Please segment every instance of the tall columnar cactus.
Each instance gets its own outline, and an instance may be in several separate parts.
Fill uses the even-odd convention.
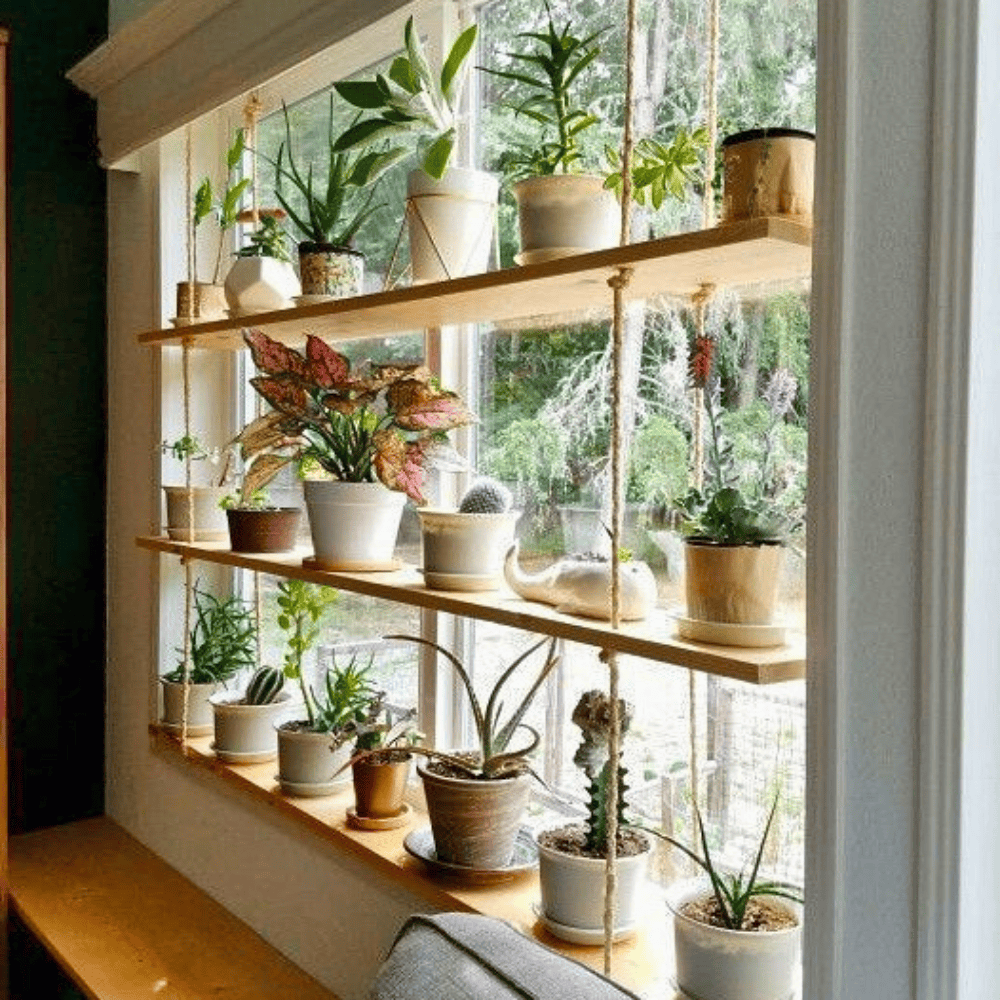
[[[586,830],[586,847],[588,851],[602,854],[609,839],[609,822],[610,814],[608,798],[608,787],[610,780],[610,760],[606,760],[597,777],[590,781],[587,787],[588,801],[588,814],[585,822]],[[626,768],[619,766],[618,772],[617,816],[619,829],[625,825],[624,811],[626,806],[625,795],[629,787],[625,783]]]
[[[281,671],[270,667],[261,667],[255,672],[247,686],[244,698],[246,704],[260,705],[272,703],[283,688],[285,678]]]
[[[499,482],[491,478],[484,478],[477,481],[465,494],[459,506],[459,513],[504,513],[511,509],[512,503],[512,497],[510,491]]]

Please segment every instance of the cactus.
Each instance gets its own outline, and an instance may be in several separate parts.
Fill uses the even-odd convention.
[[[282,672],[274,668],[268,667],[261,667],[255,672],[247,686],[244,698],[245,704],[261,705],[273,703],[283,686],[285,678]]]
[[[608,840],[608,821],[609,817],[608,804],[608,786],[610,778],[610,762],[606,760],[597,777],[592,779],[587,786],[588,802],[588,813],[586,821],[586,836],[585,845],[587,850],[599,854],[603,853]],[[625,825],[624,811],[626,806],[625,797],[628,787],[625,783],[626,768],[618,766],[618,789],[617,808],[619,829]]]
[[[477,481],[465,494],[461,501],[459,508],[460,513],[498,514],[508,512],[512,505],[512,497],[510,491],[499,482],[491,478],[485,478]]]

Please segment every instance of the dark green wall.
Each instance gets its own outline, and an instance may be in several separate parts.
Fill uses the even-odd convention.
[[[0,22],[10,28],[9,318],[8,329],[9,554],[7,572],[9,621],[11,821],[17,831],[103,812],[103,734],[105,622],[105,526],[106,294],[105,177],[97,161],[94,104],[65,79],[65,71],[106,38],[108,0],[26,0],[12,4],[0,1]]]

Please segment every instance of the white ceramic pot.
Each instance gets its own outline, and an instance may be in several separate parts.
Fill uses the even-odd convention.
[[[757,625],[768,625],[773,623],[784,548],[779,544],[727,545],[688,539],[685,544],[685,583],[688,617],[700,621]]]
[[[237,316],[281,309],[291,306],[291,299],[301,294],[301,284],[291,264],[273,257],[256,256],[236,258],[225,280],[225,295],[231,314]]]
[[[800,923],[786,930],[763,932],[733,931],[704,924],[683,915],[679,910],[688,902],[711,892],[706,882],[698,880],[678,883],[668,891],[667,902],[673,914],[675,935],[676,976],[678,985],[685,995],[700,1000],[789,1000],[794,991],[801,943],[801,918],[793,904],[780,899],[772,901],[794,913]]]
[[[521,251],[515,258],[518,264],[531,264],[618,245],[620,236],[620,208],[614,193],[604,188],[604,178],[597,175],[568,175],[529,177],[515,184],[513,190],[518,206]]]
[[[722,222],[731,222],[764,216],[787,216],[811,225],[814,188],[815,138],[812,133],[793,129],[772,128],[751,130],[729,136],[722,141],[724,171]]]
[[[408,220],[413,284],[438,281],[484,272],[488,268],[493,244],[499,183],[495,177],[482,171],[451,167],[439,181],[418,170],[408,174],[407,193]]]
[[[319,564],[332,568],[365,570],[383,568],[391,564],[400,520],[406,500],[406,494],[390,490],[380,483],[351,483],[335,481],[306,480],[304,488],[315,558]]]
[[[279,775],[281,782],[299,785],[316,785],[332,783],[338,770],[350,759],[352,746],[349,740],[338,746],[330,733],[321,733],[305,730],[291,730],[277,725]],[[351,780],[351,770],[346,768],[337,778],[337,785],[347,785]]]
[[[228,524],[225,511],[219,506],[228,491],[220,487],[192,487],[190,499],[194,502],[190,505],[187,487],[164,486],[167,512],[167,532],[170,539],[186,541],[225,541],[228,537]],[[193,508],[193,521],[188,510]],[[193,523],[193,536],[188,526]]]
[[[287,710],[291,697],[288,692],[281,691],[273,702],[261,705],[251,705],[240,703],[240,697],[228,692],[216,693],[209,699],[213,709],[215,738],[214,748],[218,756],[239,763],[241,757],[248,758],[252,757],[257,761],[273,759],[277,754],[277,739],[274,726],[278,717]]]
[[[213,713],[209,698],[218,690],[218,684],[214,683],[189,684],[187,722],[189,735],[206,735],[212,732],[213,722]],[[182,727],[185,684],[161,678],[163,697],[163,713],[162,722],[167,726],[178,728]]]
[[[539,875],[543,912],[550,922],[548,929],[559,937],[559,925],[579,931],[599,931],[603,928],[605,875],[605,860],[569,855],[539,843]],[[651,845],[647,845],[647,850],[641,854],[617,858],[616,931],[622,931],[635,926],[640,891],[645,879]]]
[[[417,512],[421,522],[424,578],[427,586],[438,589],[471,591],[494,590],[499,586],[503,555],[512,543],[519,510],[500,513],[465,513],[420,508]]]

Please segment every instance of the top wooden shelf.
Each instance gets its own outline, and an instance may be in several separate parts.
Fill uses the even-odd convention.
[[[192,347],[233,351],[243,347],[240,330],[250,325],[291,346],[301,345],[309,333],[330,341],[353,340],[458,324],[491,321],[499,323],[610,309],[611,295],[606,281],[619,266],[632,266],[634,272],[627,294],[630,299],[641,300],[660,295],[687,299],[706,283],[719,287],[743,287],[793,281],[810,277],[812,230],[808,226],[780,217],[766,217],[536,264],[285,310],[141,333],[138,342],[153,346],[187,343]]]

